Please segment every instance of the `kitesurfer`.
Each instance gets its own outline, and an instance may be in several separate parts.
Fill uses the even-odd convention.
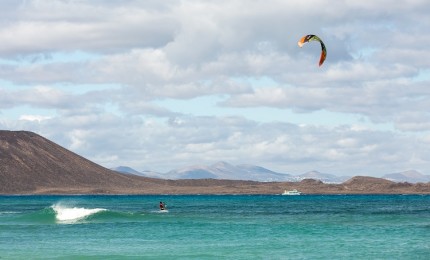
[[[165,203],[164,203],[160,201],[159,208],[160,206],[160,210],[165,210]]]

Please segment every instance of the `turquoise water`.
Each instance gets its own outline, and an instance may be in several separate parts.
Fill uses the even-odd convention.
[[[430,195],[309,195],[299,196],[259,195],[210,195],[178,195],[146,196],[0,196],[0,259],[7,259],[210,259],[430,259]],[[161,200],[166,203],[168,211],[158,211],[158,205]]]

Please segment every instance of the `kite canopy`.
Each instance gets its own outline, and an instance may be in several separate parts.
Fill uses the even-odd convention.
[[[305,35],[307,36],[303,36],[298,43],[299,47],[302,47],[304,44],[305,43],[312,41],[319,41],[321,45],[322,52],[321,53],[319,64],[320,67],[324,62],[326,58],[327,54],[326,48],[323,42],[318,36],[314,35]]]

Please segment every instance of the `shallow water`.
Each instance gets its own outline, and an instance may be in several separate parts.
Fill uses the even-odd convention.
[[[110,259],[260,259],[428,259],[430,252],[430,195],[309,195],[297,196],[261,195],[178,195],[155,196],[0,196],[0,258],[9,259],[84,258]],[[168,211],[158,211],[158,205],[161,200],[166,203]]]

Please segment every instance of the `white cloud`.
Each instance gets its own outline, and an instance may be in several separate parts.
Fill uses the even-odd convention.
[[[429,84],[430,36],[425,33],[430,24],[428,3],[424,0],[386,1],[283,1],[277,0],[262,2],[237,0],[227,1],[42,1],[8,1],[0,4],[0,85],[0,127],[7,129],[25,129],[38,132],[81,154],[107,166],[129,165],[138,169],[169,170],[175,167],[221,160],[242,163],[255,163],[282,171],[298,173],[313,169],[336,173],[384,173],[414,168],[430,172],[430,163],[426,135],[429,130],[430,93]],[[327,60],[321,68],[316,65],[320,54],[320,45],[311,43],[300,49],[297,45],[298,38],[308,33],[317,34],[325,41],[328,51]],[[169,101],[187,102],[187,109],[176,108]],[[277,110],[263,121],[260,114]],[[324,117],[311,122],[312,113]],[[202,107],[201,100],[210,100]],[[41,108],[47,113],[38,113]]]
[[[34,121],[41,122],[41,121],[50,119],[53,118],[49,116],[37,115],[21,115],[19,118],[19,120]]]

